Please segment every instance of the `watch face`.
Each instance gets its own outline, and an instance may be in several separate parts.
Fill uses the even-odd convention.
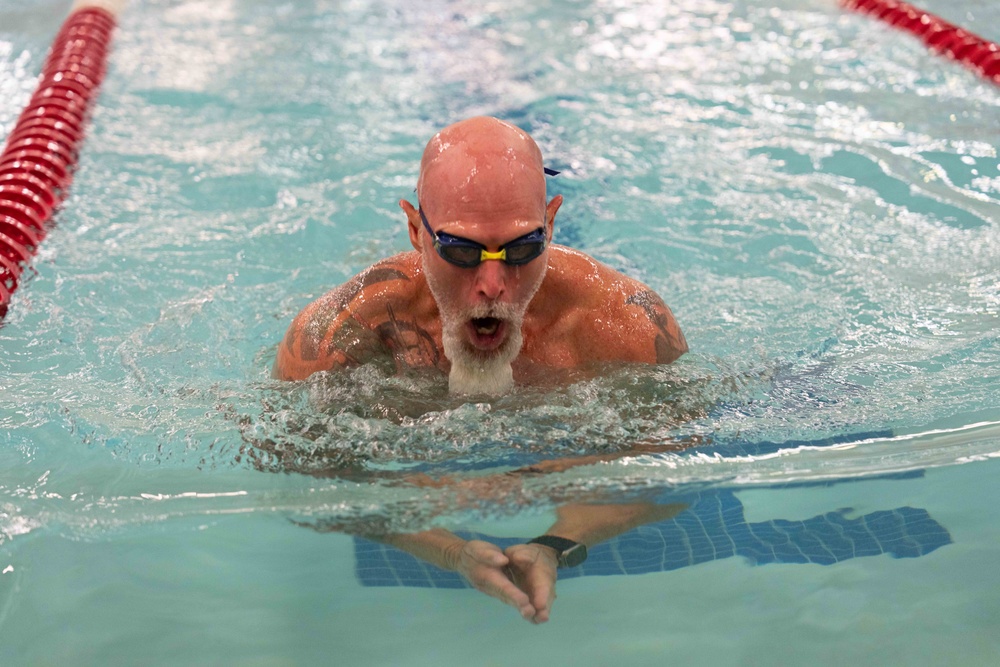
[[[562,552],[559,556],[559,565],[562,567],[573,567],[581,564],[587,559],[587,550],[585,544],[577,544]]]
[[[556,536],[543,535],[529,541],[528,544],[539,544],[551,548],[557,552],[558,566],[561,568],[577,566],[585,561],[587,557],[587,550],[584,544],[575,542],[572,540]]]

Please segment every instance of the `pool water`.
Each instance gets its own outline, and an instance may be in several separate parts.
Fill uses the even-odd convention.
[[[639,3],[617,0],[500,3],[148,0],[125,11],[72,191],[0,331],[0,664],[522,664],[820,664],[992,665],[1000,659],[1000,532],[993,483],[1000,471],[1000,90],[900,33],[825,1]],[[411,197],[423,144],[441,126],[485,112],[528,129],[559,176],[549,179],[550,194],[564,195],[555,237],[654,287],[674,310],[692,350],[672,367],[615,369],[556,388],[524,388],[488,404],[448,399],[440,377],[389,377],[372,368],[285,385],[268,378],[278,340],[299,308],[377,259],[410,247],[396,201]],[[596,547],[584,568],[561,579],[551,622],[535,628],[447,574],[351,534],[439,526],[510,542],[542,533],[560,504],[578,500],[679,502],[687,510]],[[6,135],[34,87],[36,72],[70,2],[0,0],[0,134]],[[994,2],[925,0],[922,6],[997,41],[1000,10]],[[610,459],[555,474],[512,478],[503,472],[548,460],[593,455]],[[412,474],[448,475],[453,485],[418,488]]]

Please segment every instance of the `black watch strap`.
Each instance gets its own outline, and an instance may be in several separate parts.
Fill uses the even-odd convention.
[[[529,544],[538,544],[552,548],[557,552],[558,558],[558,567],[563,568],[570,567],[574,567],[583,563],[587,557],[587,547],[583,544],[569,539],[551,535],[542,535],[526,542]]]

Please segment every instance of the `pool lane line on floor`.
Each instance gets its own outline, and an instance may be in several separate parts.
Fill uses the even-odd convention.
[[[907,3],[896,0],[841,0],[841,4],[848,9],[873,16],[895,27],[910,33],[919,38],[932,51],[944,55],[965,65],[995,84],[1000,85],[1000,46],[965,29],[950,23],[935,15]]]
[[[0,155],[0,321],[6,316],[12,294],[17,288],[22,275],[46,234],[53,213],[66,197],[89,115],[105,72],[109,47],[117,16],[125,4],[124,0],[77,0],[56,36],[43,66],[36,90],[19,117]]]

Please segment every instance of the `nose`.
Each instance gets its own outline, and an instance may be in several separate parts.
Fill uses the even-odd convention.
[[[502,261],[489,260],[481,263],[476,269],[476,276],[475,289],[478,297],[488,301],[497,301],[505,294],[508,280],[506,265]]]

